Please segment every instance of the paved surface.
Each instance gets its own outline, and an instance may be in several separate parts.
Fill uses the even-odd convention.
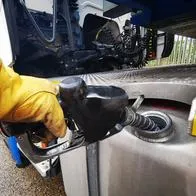
[[[46,179],[42,178],[38,172],[31,165],[24,169],[20,169],[16,167],[14,162],[12,161],[11,157],[7,148],[2,140],[0,140],[0,196],[65,196],[63,185],[62,177],[60,176],[55,177],[50,179]]]

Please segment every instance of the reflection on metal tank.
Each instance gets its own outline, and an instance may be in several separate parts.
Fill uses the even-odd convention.
[[[64,182],[65,190],[69,196],[81,195],[106,196],[192,196],[196,196],[196,188],[195,184],[196,178],[196,138],[187,134],[188,118],[191,102],[196,95],[196,66],[179,66],[175,67],[169,67],[108,73],[102,73],[80,76],[89,84],[97,84],[114,85],[119,86],[126,90],[131,100],[142,94],[146,97],[146,101],[139,110],[139,114],[151,110],[163,112],[170,116],[172,122],[173,136],[161,143],[152,143],[142,140],[135,136],[133,128],[127,126],[119,133],[109,138],[92,145],[89,147],[62,155],[61,156],[61,163]],[[70,165],[70,159],[77,159],[78,162]]]
[[[173,138],[164,143],[150,143],[142,140],[133,135],[133,131],[131,127],[127,127],[119,134],[100,142],[99,147],[99,160],[100,182],[100,191],[102,196],[115,196],[119,195],[124,196],[156,196],[161,195],[165,196],[169,195],[176,196],[194,196],[196,192],[196,188],[194,184],[196,177],[196,171],[195,166],[196,162],[196,158],[195,154],[196,148],[195,138],[191,137],[186,133],[187,125],[188,111],[172,110],[163,110],[173,119],[173,128],[175,132]],[[146,107],[141,110],[151,110],[153,107]]]

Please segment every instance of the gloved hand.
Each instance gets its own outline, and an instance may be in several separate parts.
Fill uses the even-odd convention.
[[[51,140],[53,135],[57,137],[64,137],[66,133],[66,129],[67,127],[65,123],[64,118],[63,112],[57,100],[56,96],[58,92],[58,88],[47,80],[28,76],[21,76],[14,72],[11,68],[3,66],[3,64],[0,59],[0,120],[8,122],[26,122],[24,123],[33,122],[43,122],[44,124],[52,134],[49,136],[48,140]]]

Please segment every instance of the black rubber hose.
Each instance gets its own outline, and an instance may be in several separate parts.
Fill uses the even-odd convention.
[[[124,127],[128,125],[138,128],[142,130],[149,131],[158,131],[159,129],[158,125],[151,119],[147,117],[141,115],[135,112],[130,108],[126,107],[125,110],[126,114],[125,115],[125,119],[127,119],[123,122],[119,124],[123,127]]]
[[[23,7],[25,11],[29,17],[32,23],[38,34],[38,35],[42,41],[48,44],[53,43],[55,41],[56,35],[56,29],[57,13],[57,0],[53,0],[53,15],[54,13],[53,20],[53,29],[52,38],[50,39],[48,39],[40,29],[32,15],[26,6],[23,0],[20,0],[20,3]]]

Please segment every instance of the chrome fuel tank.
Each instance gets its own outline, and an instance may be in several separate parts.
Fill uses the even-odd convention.
[[[172,127],[174,131],[173,136],[167,141],[163,143],[151,143],[140,139],[134,135],[134,131],[131,127],[127,126],[119,133],[109,138],[81,149],[77,149],[76,151],[61,155],[61,163],[65,189],[68,196],[129,196],[196,196],[196,138],[187,134],[188,118],[191,102],[196,95],[196,66],[179,66],[175,67],[169,67],[141,70],[87,75],[80,76],[89,84],[97,84],[114,85],[119,86],[126,90],[131,100],[142,94],[149,100],[148,104],[144,104],[140,109],[139,113],[146,111],[153,110],[164,112],[170,116],[173,122]],[[156,104],[160,99],[164,100],[160,106]],[[70,165],[71,159],[78,161]],[[185,104],[179,106],[178,103]]]
[[[126,196],[192,196],[196,195],[196,188],[195,184],[196,180],[196,139],[186,134],[188,111],[176,111],[166,110],[165,112],[172,118],[173,122],[174,135],[172,139],[164,143],[150,143],[142,140],[133,135],[131,127],[127,127],[119,134],[100,142],[99,149],[100,192],[102,196],[118,196],[116,195]],[[154,108],[144,108],[148,110]]]
[[[61,155],[61,162],[65,188],[68,196],[77,195],[84,196],[82,195],[111,196],[196,196],[196,188],[195,184],[196,180],[196,138],[190,136],[186,133],[187,125],[187,121],[189,110],[182,110],[178,108],[172,109],[171,108],[163,109],[151,106],[145,106],[141,108],[140,112],[152,110],[158,110],[168,114],[171,118],[173,123],[172,128],[174,130],[174,134],[171,139],[163,143],[151,143],[137,138],[133,133],[134,130],[129,126],[125,128],[118,134],[99,142],[90,152],[88,148],[79,149],[74,152]]]

